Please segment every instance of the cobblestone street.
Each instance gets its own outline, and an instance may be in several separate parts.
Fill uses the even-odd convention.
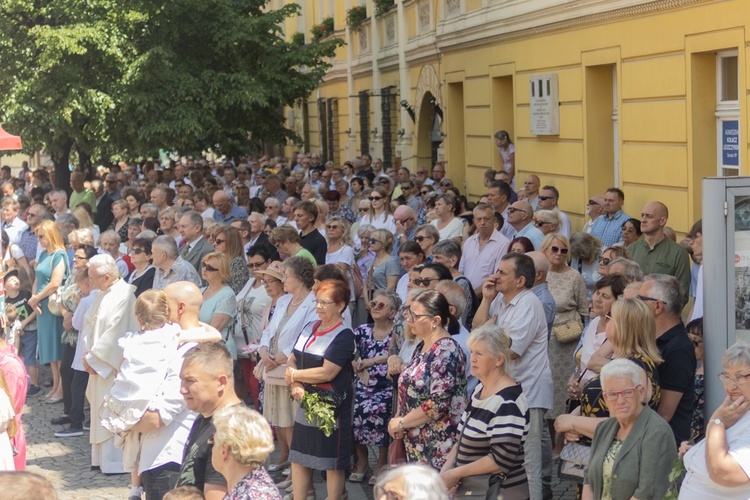
[[[36,396],[28,398],[23,420],[28,439],[27,470],[47,477],[56,487],[61,499],[79,500],[88,499],[108,499],[126,500],[128,491],[129,475],[107,475],[90,470],[90,447],[87,433],[81,437],[60,439],[55,437],[54,433],[63,427],[50,425],[50,420],[59,415],[62,410],[62,403],[54,404],[45,403],[42,392]],[[372,487],[367,484],[368,476],[364,483],[358,484],[348,482],[346,487],[350,500],[373,500]],[[575,497],[573,485],[556,478],[556,466],[553,481],[554,500],[571,500]],[[317,499],[323,499],[327,497],[325,485],[319,473],[314,474]],[[375,449],[370,450],[371,468],[375,465]],[[272,476],[278,481],[283,477],[278,473]]]

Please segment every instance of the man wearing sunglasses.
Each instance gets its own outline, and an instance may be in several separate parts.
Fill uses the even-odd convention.
[[[516,232],[513,237],[519,237],[523,236],[529,239],[533,244],[535,249],[539,249],[544,238],[543,233],[532,224],[533,216],[533,210],[530,204],[525,201],[519,201],[510,206],[507,211],[508,215],[506,223],[512,226]]]
[[[539,196],[538,210],[553,210],[557,213],[561,223],[559,232],[567,238],[569,238],[571,233],[571,225],[568,216],[558,208],[559,192],[554,186],[546,185],[541,189]]]
[[[601,195],[595,195],[587,202],[586,212],[589,218],[589,219],[585,224],[583,228],[583,232],[591,233],[594,221],[601,216],[604,212],[604,197]]]

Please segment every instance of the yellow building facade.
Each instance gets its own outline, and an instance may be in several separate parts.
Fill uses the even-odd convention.
[[[570,214],[575,229],[583,226],[586,200],[614,185],[626,192],[625,211],[637,217],[646,201],[661,200],[670,208],[670,226],[684,233],[701,214],[701,177],[721,175],[748,175],[748,28],[750,24],[750,0],[395,0],[395,5],[374,16],[383,0],[302,0],[302,15],[286,23],[286,33],[304,32],[309,41],[311,28],[329,16],[334,20],[334,34],[348,43],[338,51],[325,81],[307,101],[288,111],[288,125],[305,138],[305,148],[339,164],[364,152],[383,159],[387,166],[407,166],[412,172],[439,159],[446,162],[447,175],[473,199],[484,193],[483,172],[489,168],[500,169],[501,160],[491,137],[496,130],[507,130],[516,146],[517,186],[529,172],[538,174],[544,184],[554,185],[561,191],[560,208]],[[347,11],[362,4],[369,16],[356,31],[347,26]]]

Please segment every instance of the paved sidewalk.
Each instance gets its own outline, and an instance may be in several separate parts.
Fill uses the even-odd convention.
[[[95,499],[100,500],[124,500],[128,494],[129,475],[106,475],[90,470],[90,447],[87,433],[81,437],[61,439],[54,437],[54,433],[63,427],[50,425],[50,419],[58,416],[62,409],[62,403],[48,404],[44,402],[43,392],[36,396],[28,398],[23,419],[28,441],[27,454],[27,470],[47,477],[56,487],[61,499],[80,500]],[[369,475],[362,484],[346,482],[350,500],[373,500],[372,486],[367,483]],[[571,500],[575,498],[575,489],[571,483],[563,482],[554,477],[553,482],[554,500]],[[314,475],[314,483],[317,498],[322,500],[327,497],[325,485],[318,471]],[[371,449],[369,455],[371,460],[370,467],[375,467],[376,449]],[[281,473],[276,473],[271,476],[278,480],[282,479]],[[275,462],[276,453],[270,459]]]

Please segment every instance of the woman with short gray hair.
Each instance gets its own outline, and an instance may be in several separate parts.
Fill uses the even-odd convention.
[[[375,484],[374,495],[376,500],[389,499],[394,498],[408,500],[448,500],[449,496],[444,484],[435,470],[425,465],[411,464],[390,469]]]
[[[687,473],[680,491],[679,500],[701,500],[711,498],[720,498],[730,500],[750,498],[750,457],[748,453],[750,430],[750,361],[750,345],[743,343],[737,343],[725,351],[722,357],[722,371],[719,376],[727,396],[722,403],[706,421],[706,438],[693,446],[684,441],[680,447],[680,454],[684,456],[684,462]]]
[[[528,402],[520,385],[507,374],[505,367],[511,356],[511,338],[505,328],[488,323],[470,333],[468,344],[471,354],[471,374],[480,380],[459,423],[460,437],[450,453],[441,471],[441,477],[449,490],[458,485],[456,497],[461,499],[467,491],[475,489],[474,476],[491,475],[490,485],[499,482],[498,494],[510,498],[528,498],[529,490],[524,464],[524,445],[529,423]]]

